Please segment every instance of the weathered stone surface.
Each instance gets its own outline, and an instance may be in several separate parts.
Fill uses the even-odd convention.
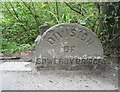
[[[74,23],[68,23],[66,24],[59,24],[52,27],[47,30],[36,42],[37,42],[35,52],[35,65],[39,67],[53,67],[53,68],[57,66],[57,68],[62,66],[63,67],[73,66],[77,64],[80,64],[80,62],[89,62],[91,59],[96,58],[98,60],[94,59],[99,62],[99,59],[103,57],[103,50],[101,42],[99,40],[95,34],[91,31],[84,27]]]
[[[0,65],[0,71],[32,71],[32,68],[30,67],[26,67],[32,62],[5,62],[1,64]]]
[[[8,70],[7,72],[5,71],[0,72],[1,73],[0,80],[0,86],[1,90],[10,90],[9,92],[16,92],[12,90],[19,90],[21,92],[20,90],[116,90],[111,92],[117,92],[119,86],[118,83],[118,73],[116,70],[110,69],[109,70],[104,72],[101,75],[101,71],[96,71],[98,72],[92,71],[83,71],[79,70],[77,71],[53,70],[42,70],[38,72],[34,71],[30,72],[16,71],[10,71]],[[85,91],[88,92],[93,92],[91,91]],[[40,91],[35,91],[38,92]],[[3,92],[5,91],[1,91]],[[59,92],[61,91],[57,91]],[[73,91],[75,92],[77,91]],[[89,87],[86,87],[87,86]]]

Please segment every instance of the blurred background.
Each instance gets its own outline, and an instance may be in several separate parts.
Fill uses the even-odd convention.
[[[98,37],[103,45],[105,55],[110,56],[110,55],[119,56],[120,48],[120,2],[105,2],[107,3],[101,2],[102,3],[96,2],[72,2],[68,3],[64,2],[26,2],[20,1],[22,2],[0,2],[1,16],[1,37],[0,42],[1,52],[5,54],[9,54],[19,52],[30,51],[34,50],[34,41],[38,35],[42,33],[41,30],[42,32],[41,26],[45,26],[47,28],[59,23],[77,23],[88,28],[94,32]]]

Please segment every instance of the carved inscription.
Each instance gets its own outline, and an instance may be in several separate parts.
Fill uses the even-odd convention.
[[[75,48],[75,46],[64,46],[64,52],[74,52]]]
[[[93,42],[94,44],[94,42],[90,36],[88,39],[89,34],[85,32],[84,33],[84,29],[83,31],[79,29],[78,31],[75,29],[71,29],[69,33],[68,29],[65,30],[61,32],[63,32],[63,35],[65,31],[67,32],[67,35],[65,36],[70,36],[75,38],[76,36],[76,38],[81,40],[85,42],[89,45],[91,45]],[[55,33],[50,37],[47,39],[47,42],[52,45],[55,44],[56,41],[59,41],[59,39],[64,38],[62,37],[64,36],[58,32]]]
[[[49,29],[44,33],[39,41],[41,43],[36,46],[36,50],[35,65],[37,66],[44,65],[46,66],[50,64],[50,66],[59,65],[63,66],[66,65],[71,66],[69,65],[74,66],[77,64],[91,64],[102,63],[103,50],[102,45],[96,35],[91,31],[84,27],[77,24],[71,23],[67,23],[69,24],[59,24],[54,26]]]
[[[70,35],[70,36],[74,37],[76,34],[76,29],[72,29]]]
[[[50,37],[47,39],[48,43],[53,44],[54,44],[55,40],[54,38]]]
[[[36,62],[37,60],[36,65],[41,64],[62,64],[63,65],[70,64],[68,65],[72,64],[70,65],[74,64],[72,65],[77,64],[82,64],[86,65],[90,64],[88,65],[93,64],[100,64],[105,63],[103,60],[103,63],[101,58],[38,58],[37,57]]]

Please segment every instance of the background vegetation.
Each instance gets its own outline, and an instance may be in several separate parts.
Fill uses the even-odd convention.
[[[61,3],[55,2],[24,2],[20,1],[22,2],[8,2],[6,3],[2,2],[0,7],[2,11],[2,16],[3,14],[1,26],[2,26],[2,39],[0,42],[3,54],[4,53],[13,53],[17,51],[19,51],[30,50],[34,48],[34,41],[36,37],[40,34],[39,31],[39,27],[42,25],[46,25],[50,27],[56,24],[61,23],[65,23],[74,22],[82,25],[87,27],[97,34],[103,44],[105,50],[107,48],[111,49],[118,51],[119,47],[120,47],[119,43],[120,37],[120,2],[112,3],[76,3],[78,2],[71,3],[59,2]]]

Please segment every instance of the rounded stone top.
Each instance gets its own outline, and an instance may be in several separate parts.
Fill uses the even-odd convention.
[[[73,56],[77,56],[81,57],[86,55],[87,56],[98,56],[103,57],[103,50],[102,45],[100,41],[95,34],[90,30],[85,27],[82,26],[75,23],[67,23],[65,24],[58,24],[50,28],[44,33],[39,41],[39,43],[36,47],[36,55],[37,57],[41,56],[54,57],[64,57]]]
[[[64,24],[58,24],[48,29],[41,37],[36,45],[35,54],[35,58],[39,58],[48,60],[55,59],[61,59],[78,58],[94,58],[98,57],[103,58],[103,49],[102,45],[100,41],[95,34],[91,30],[87,29],[87,28],[75,23],[66,23]]]

